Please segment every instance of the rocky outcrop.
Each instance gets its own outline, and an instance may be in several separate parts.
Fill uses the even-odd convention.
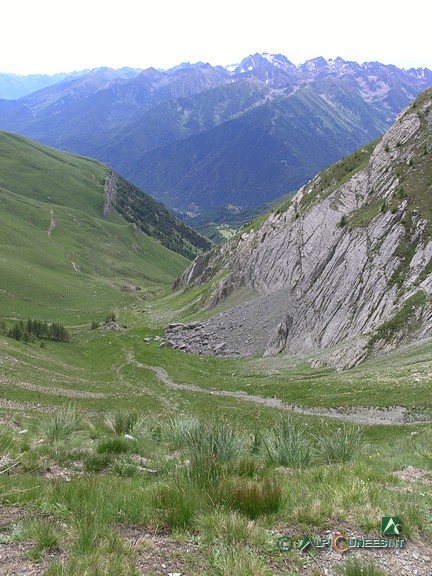
[[[107,173],[105,178],[104,189],[104,194],[103,217],[107,219],[110,215],[112,206],[115,205],[116,195],[117,189],[118,175],[114,171],[110,169]]]
[[[426,336],[432,328],[430,298],[432,291],[432,236],[430,220],[432,205],[432,178],[429,166],[432,147],[432,92],[428,91],[398,117],[394,125],[378,143],[364,148],[321,173],[299,191],[290,204],[271,214],[261,226],[255,227],[196,260],[176,282],[176,289],[213,282],[205,304],[210,308],[248,289],[248,301],[233,307],[204,323],[191,332],[178,329],[166,334],[169,340],[181,337],[183,349],[204,353],[215,353],[218,344],[225,344],[219,353],[226,355],[271,354],[283,352],[294,356],[328,348],[330,362],[344,368],[360,363],[372,349],[389,349],[408,339]]]

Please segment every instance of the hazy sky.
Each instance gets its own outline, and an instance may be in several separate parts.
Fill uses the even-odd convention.
[[[257,52],[282,53],[295,64],[321,55],[327,58],[340,57],[360,62],[375,60],[404,68],[425,67],[432,69],[431,22],[432,10],[426,0],[401,4],[391,0],[364,0],[353,2],[339,0],[303,1],[263,0],[259,2],[239,0],[220,0],[216,2],[192,0],[120,0],[114,3],[107,0],[7,0],[2,7],[0,37],[0,72],[12,72],[24,74],[65,72],[103,66],[117,68],[122,66],[167,68],[186,61],[195,62],[200,60],[215,65],[236,63],[249,54]]]

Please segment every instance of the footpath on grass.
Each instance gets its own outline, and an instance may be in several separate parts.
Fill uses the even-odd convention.
[[[159,380],[169,388],[194,392],[217,396],[231,397],[265,406],[299,414],[334,418],[346,420],[360,424],[391,425],[402,425],[408,422],[405,421],[406,408],[402,406],[378,407],[360,406],[339,408],[325,408],[319,407],[307,408],[293,404],[288,404],[275,397],[266,398],[257,395],[249,394],[243,391],[230,391],[214,389],[206,389],[193,384],[181,383],[176,383],[170,378],[165,369],[159,366],[154,366],[143,364],[134,359],[131,353],[128,356],[128,362],[139,368],[150,370],[154,372]]]

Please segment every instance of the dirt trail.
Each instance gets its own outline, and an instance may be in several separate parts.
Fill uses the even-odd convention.
[[[332,408],[320,408],[322,407],[307,408],[292,404],[288,404],[277,398],[266,398],[241,391],[227,391],[215,389],[207,389],[191,384],[177,383],[171,380],[164,368],[157,366],[151,366],[143,364],[133,359],[132,355],[128,355],[128,361],[137,367],[147,369],[153,371],[159,380],[171,389],[183,390],[207,394],[215,396],[231,397],[269,407],[300,414],[334,418],[346,420],[360,424],[401,425],[405,423],[404,417],[407,409],[401,406],[383,407],[363,407],[359,406],[340,409]]]

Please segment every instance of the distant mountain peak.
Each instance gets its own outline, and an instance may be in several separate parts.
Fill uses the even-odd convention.
[[[265,53],[256,53],[243,59],[240,64],[235,67],[235,72],[240,73],[249,72],[260,67],[270,65],[276,68],[287,71],[295,70],[296,66],[288,60],[288,58],[280,54],[274,54],[263,52]]]

